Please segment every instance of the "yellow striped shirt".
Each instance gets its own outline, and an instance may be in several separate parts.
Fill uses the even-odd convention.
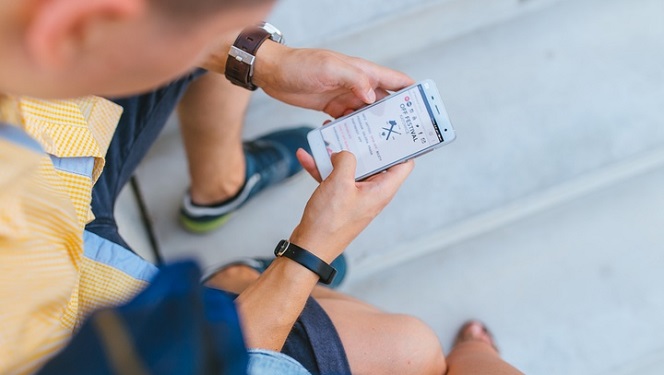
[[[91,191],[104,166],[104,157],[123,109],[102,98],[88,97],[71,100],[46,101],[29,98],[0,97],[0,122],[8,125],[0,125],[0,374],[28,374],[34,372],[67,343],[75,330],[91,312],[103,306],[116,305],[128,300],[144,287],[155,271],[154,267],[114,244],[108,243],[83,229],[94,218],[90,209]]]

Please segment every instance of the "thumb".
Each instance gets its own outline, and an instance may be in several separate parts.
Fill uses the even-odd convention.
[[[349,180],[355,181],[356,164],[357,164],[355,156],[351,153],[347,151],[342,151],[331,156],[331,161],[333,166],[333,170],[331,174],[330,173],[330,178],[334,179]]]
[[[361,80],[356,81],[351,89],[355,95],[365,103],[370,105],[376,101],[376,93],[371,85],[367,77],[365,75]]]
[[[368,76],[364,72],[364,71],[351,65],[348,65],[348,69],[343,72],[342,78],[344,81],[344,86],[351,90],[355,96],[367,104],[373,104],[376,100],[376,94]]]

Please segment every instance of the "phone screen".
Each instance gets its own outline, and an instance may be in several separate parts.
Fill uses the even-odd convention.
[[[443,138],[421,85],[416,85],[412,89],[392,95],[386,100],[358,112],[346,118],[322,128],[321,132],[329,155],[343,150],[352,152],[356,156],[357,162],[357,176],[363,176],[383,168],[402,159],[443,142]]]

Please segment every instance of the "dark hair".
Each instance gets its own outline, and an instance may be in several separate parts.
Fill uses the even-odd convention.
[[[273,2],[276,0],[150,0],[156,7],[166,12],[179,18],[188,18],[200,16],[228,9],[254,6]]]

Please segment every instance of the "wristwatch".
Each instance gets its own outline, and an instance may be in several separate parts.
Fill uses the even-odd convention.
[[[260,46],[268,39],[283,45],[285,41],[282,33],[270,23],[265,22],[259,25],[248,27],[243,30],[230,48],[225,69],[225,76],[234,84],[250,90],[254,91],[258,88],[252,82],[256,53]]]
[[[334,280],[337,270],[310,252],[286,240],[281,240],[275,249],[274,253],[276,257],[286,257],[298,263],[318,275],[321,283],[328,285]]]

